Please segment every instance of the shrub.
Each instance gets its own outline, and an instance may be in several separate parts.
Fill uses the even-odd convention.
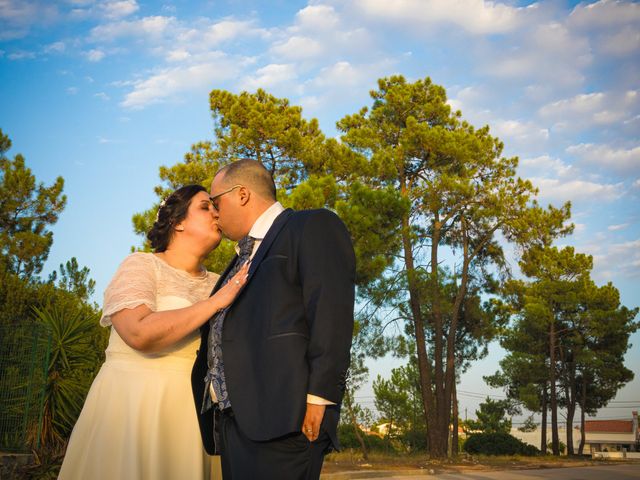
[[[479,433],[470,435],[467,439],[464,445],[464,450],[469,453],[473,454],[496,455],[515,455],[517,454],[530,456],[537,455],[539,452],[537,448],[531,445],[525,443],[507,433],[498,432],[500,433]]]
[[[354,448],[360,450],[361,446],[355,434],[355,430],[352,424],[342,423],[338,425],[338,438],[342,449]],[[360,430],[360,433],[363,438],[365,443],[369,450],[373,450],[382,451],[386,449],[387,445],[384,439],[376,435],[370,435]]]

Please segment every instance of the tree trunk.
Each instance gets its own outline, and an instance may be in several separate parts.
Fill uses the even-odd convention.
[[[585,423],[585,415],[586,393],[586,378],[583,372],[582,385],[582,390],[580,407],[581,409],[581,424],[580,428],[581,432],[581,437],[578,454],[583,456],[584,447],[586,442]]]
[[[457,391],[457,387],[454,381],[453,392],[453,422],[452,439],[452,443],[451,450],[452,456],[457,456],[459,452],[458,445],[458,417],[459,413],[458,410]]]
[[[573,421],[575,413],[575,404],[569,403],[567,408],[566,435],[566,441],[567,455],[574,455],[573,434]]]
[[[567,417],[566,426],[567,434],[566,438],[567,442],[566,444],[567,448],[567,455],[574,455],[573,434],[573,421],[575,413],[576,406],[575,385],[575,374],[573,371],[571,374],[569,389],[568,388]]]
[[[368,461],[368,450],[363,438],[359,427],[357,421],[353,407],[352,399],[348,389],[345,389],[345,402],[351,422],[354,428],[355,435],[359,443],[360,443],[363,454],[363,459]]]
[[[432,383],[433,385],[431,362],[427,353],[424,323],[421,310],[421,300],[418,286],[414,278],[415,270],[410,233],[409,219],[405,216],[402,220],[402,235],[405,263],[407,275],[410,305],[414,323],[419,375],[420,379],[420,389],[427,426],[428,447],[430,455],[435,458],[441,458],[446,456],[446,445],[448,430],[444,436],[445,441],[443,449],[439,437],[439,427],[437,407],[437,401],[433,394]],[[402,190],[406,190],[403,185]]]
[[[430,442],[429,449],[432,458],[443,458],[447,456],[448,448],[450,418],[451,414],[451,390],[445,385],[448,381],[445,375],[443,363],[444,351],[444,343],[443,318],[441,308],[440,295],[438,250],[440,238],[441,226],[438,212],[434,212],[433,229],[431,243],[431,255],[430,272],[431,280],[432,324],[434,331],[434,371],[433,375],[435,384],[435,415],[433,427],[428,424]]]
[[[543,387],[542,401],[542,405],[541,434],[541,453],[546,456],[547,450],[547,419],[548,409],[547,392],[546,383]]]
[[[559,438],[558,434],[557,411],[556,375],[555,358],[556,351],[555,344],[556,339],[555,336],[555,319],[552,319],[550,327],[550,394],[551,414],[552,452],[554,456],[559,456]]]
[[[447,337],[447,356],[444,391],[443,394],[445,407],[442,412],[443,419],[447,419],[447,423],[446,427],[448,432],[452,409],[452,404],[454,409],[454,423],[457,424],[456,385],[456,377],[455,370],[456,368],[455,355],[458,320],[465,295],[468,281],[468,272],[470,263],[469,246],[468,238],[466,234],[466,224],[462,216],[461,223],[464,234],[463,245],[463,262],[460,287],[457,293],[452,312],[451,322]],[[457,432],[454,425],[455,434],[457,438]]]

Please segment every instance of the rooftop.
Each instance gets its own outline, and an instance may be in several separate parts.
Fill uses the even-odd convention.
[[[585,423],[585,432],[596,432],[619,433],[633,433],[633,420],[587,420]]]

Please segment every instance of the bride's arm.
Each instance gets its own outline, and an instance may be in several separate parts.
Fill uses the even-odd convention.
[[[127,345],[135,349],[146,353],[162,350],[175,343],[199,327],[215,313],[231,304],[246,281],[249,264],[245,264],[232,279],[212,296],[188,307],[166,311],[154,312],[146,305],[140,305],[132,309],[124,309],[111,315],[111,321],[114,328]]]

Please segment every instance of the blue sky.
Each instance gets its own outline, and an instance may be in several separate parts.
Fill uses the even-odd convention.
[[[119,262],[139,240],[132,232],[131,216],[156,202],[152,187],[158,183],[158,166],[178,163],[194,142],[214,139],[207,92],[215,88],[236,92],[261,88],[303,107],[306,118],[317,117],[326,135],[337,135],[335,121],[371,103],[368,93],[380,77],[401,73],[411,81],[428,76],[447,89],[449,100],[475,126],[487,125],[505,144],[505,154],[520,157],[519,175],[529,178],[540,188],[540,201],[557,205],[571,199],[575,233],[561,241],[595,257],[593,276],[598,283],[613,281],[627,307],[640,305],[640,5],[636,2],[604,0],[598,2],[445,0],[260,1],[68,1],[0,0],[0,127],[13,141],[12,155],[21,152],[39,180],[49,183],[62,174],[69,203],[54,230],[54,242],[46,269],[50,271],[73,256],[89,268],[97,282],[95,298],[97,302]],[[485,386],[480,376],[494,372],[503,352],[493,344],[490,355],[463,377],[460,391],[499,394]],[[621,390],[616,401],[631,400],[640,408],[640,378]],[[628,404],[613,404],[599,413],[602,418],[629,417]],[[640,373],[640,337],[637,332],[626,365]],[[470,417],[480,401],[471,394],[460,396],[462,413],[467,407]],[[372,364],[372,377],[398,363],[389,359]],[[372,402],[370,386],[361,391],[362,403]]]

